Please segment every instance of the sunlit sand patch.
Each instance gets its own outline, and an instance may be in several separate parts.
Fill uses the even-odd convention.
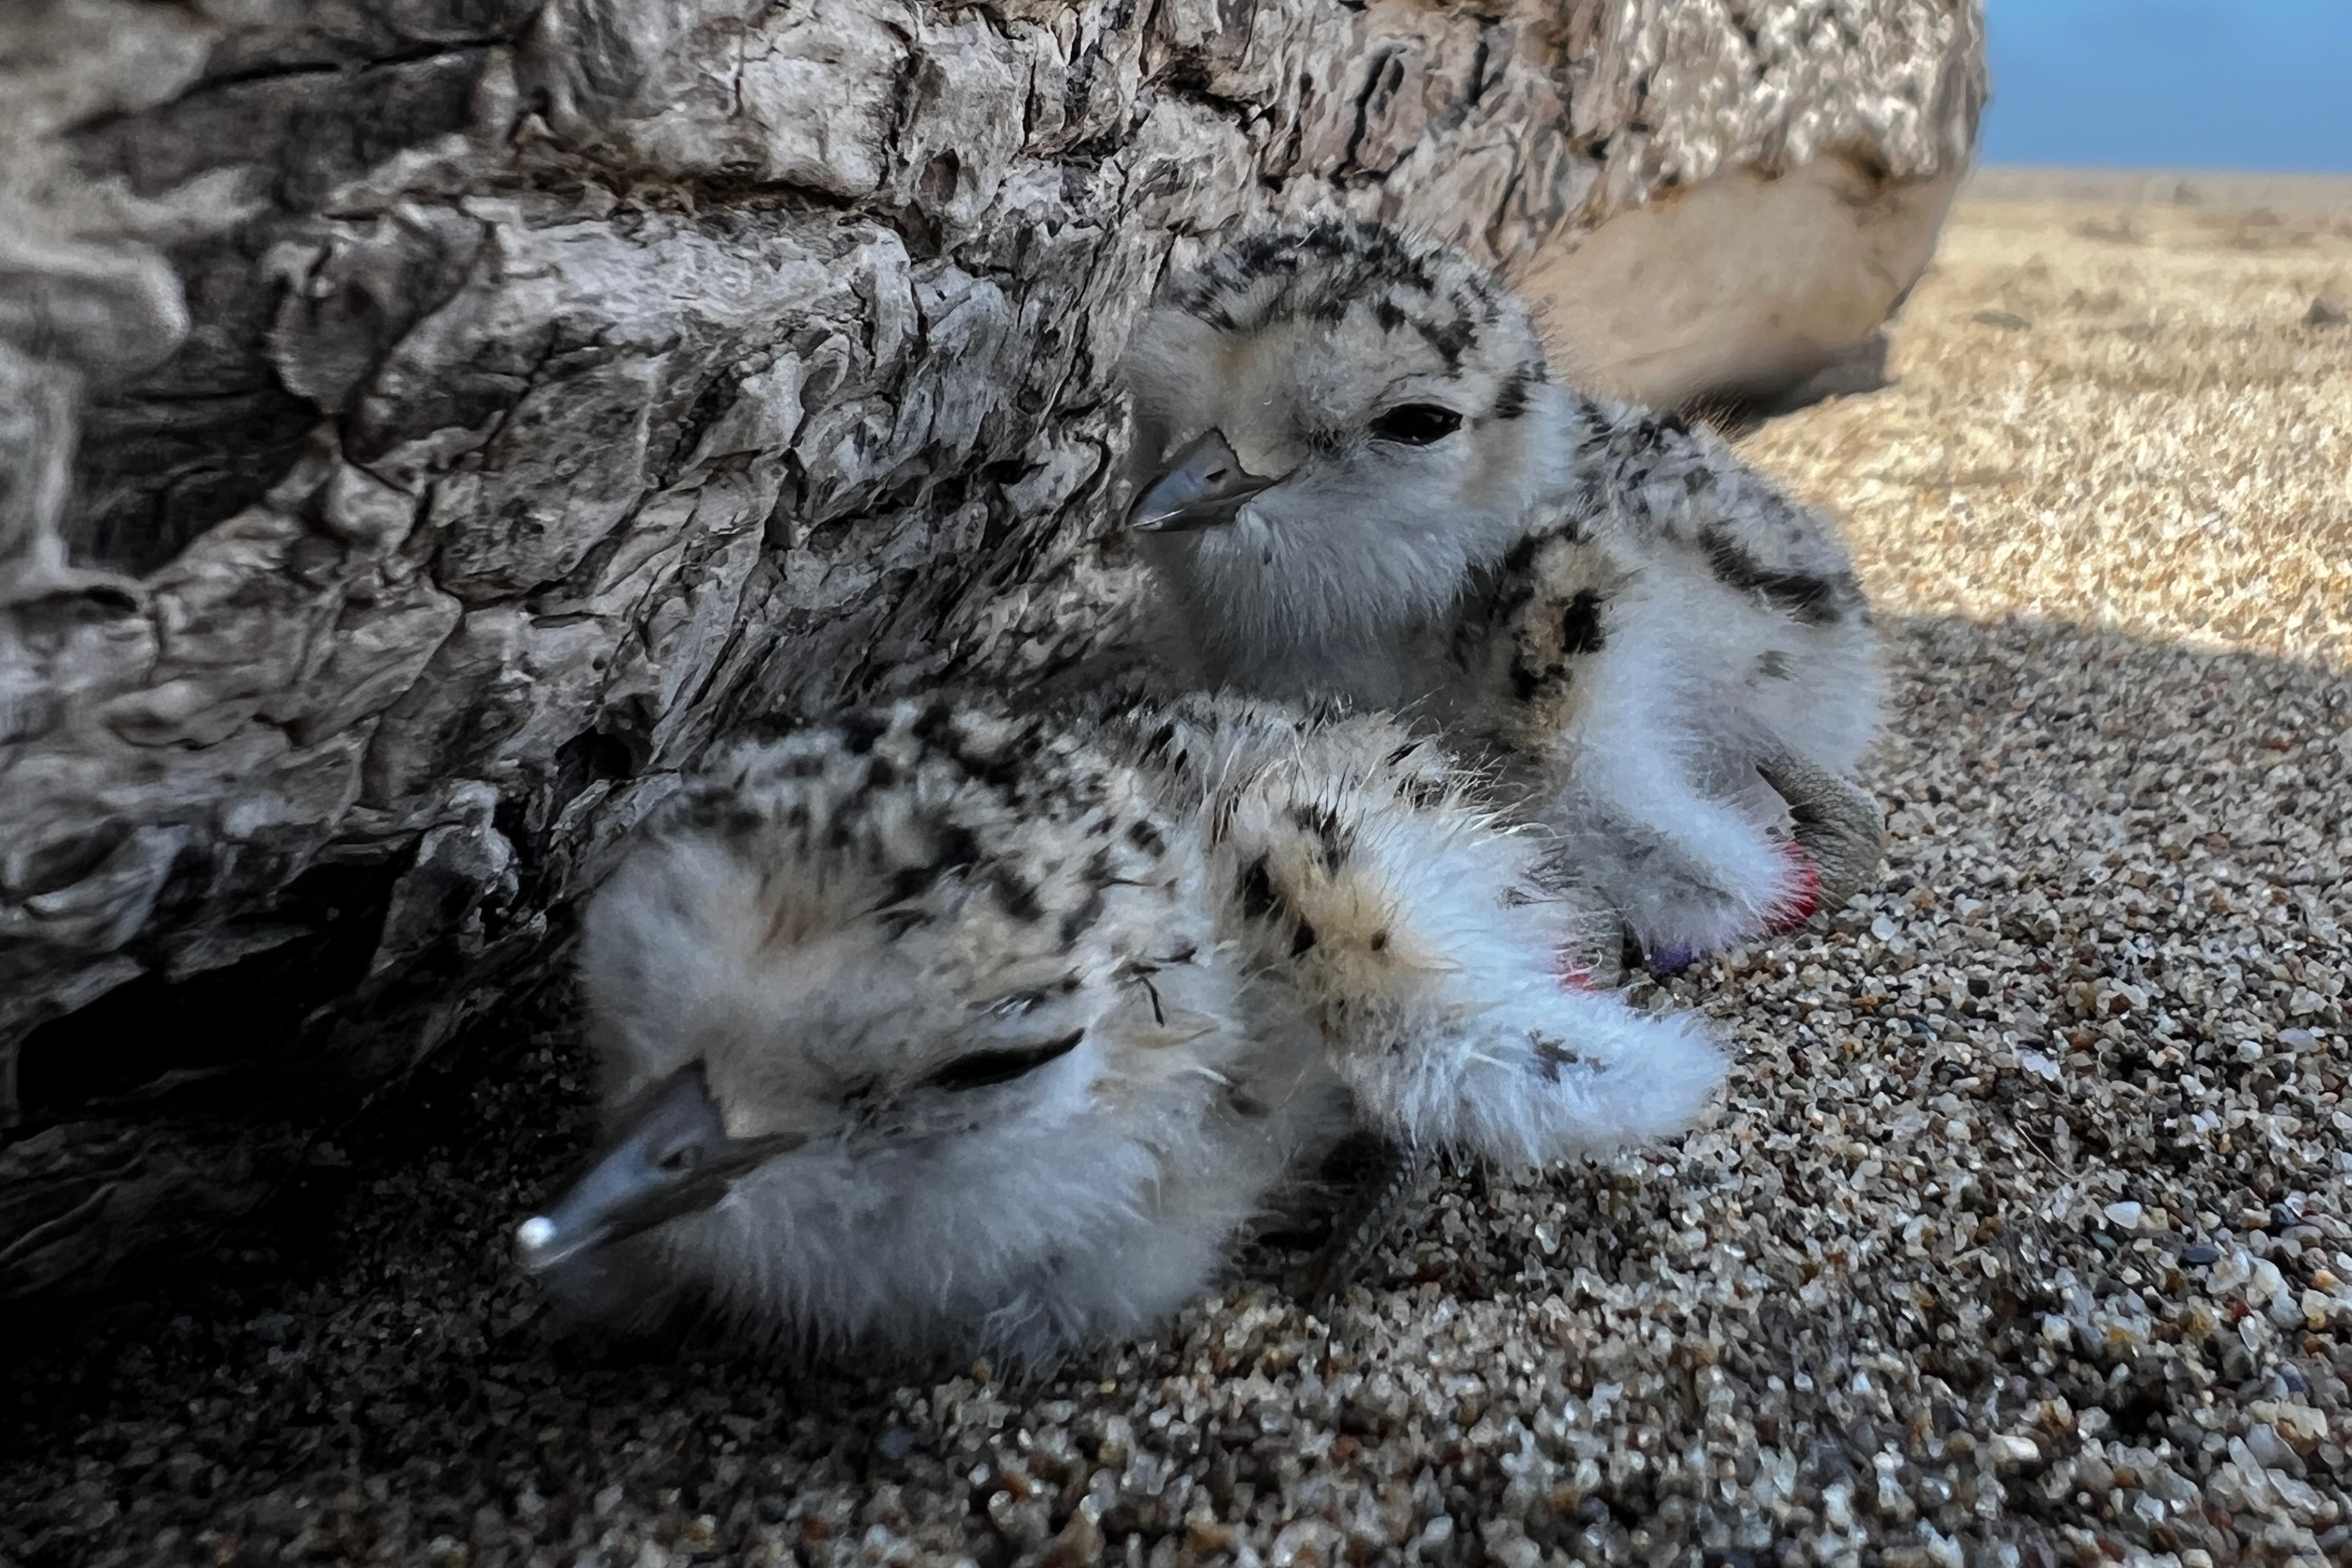
[[[2000,171],[1960,199],[1937,260],[1892,330],[1894,385],[1778,420],[1746,443],[1750,457],[1848,520],[1869,585],[1888,611],[2077,619],[2158,638],[2343,661],[2352,655],[2352,324],[2328,318],[2352,307],[2352,182],[2191,179],[2178,201],[2175,182],[2140,181],[2101,200],[2088,181],[2032,181]]]

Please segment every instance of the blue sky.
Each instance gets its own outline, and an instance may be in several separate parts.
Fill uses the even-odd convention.
[[[1994,100],[1985,129],[1982,155],[1987,163],[2081,166],[2352,172],[2352,0],[1986,0]]]

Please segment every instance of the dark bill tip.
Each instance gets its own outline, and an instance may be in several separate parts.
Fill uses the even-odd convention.
[[[518,1262],[527,1272],[541,1272],[572,1258],[717,1204],[740,1176],[806,1141],[797,1134],[740,1141],[728,1136],[698,1060],[649,1090],[638,1113],[546,1212],[525,1220],[515,1234]]]
[[[1180,451],[1168,469],[1145,489],[1129,510],[1128,525],[1138,531],[1160,532],[1186,531],[1232,523],[1246,502],[1278,481],[1249,473],[1221,432],[1213,427]]]

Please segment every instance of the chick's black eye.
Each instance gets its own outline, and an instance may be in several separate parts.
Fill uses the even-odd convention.
[[[1437,405],[1408,404],[1393,407],[1378,416],[1370,425],[1370,434],[1378,439],[1414,446],[1429,445],[1457,430],[1463,423],[1460,414]]]
[[[1009,1082],[1071,1051],[1084,1037],[1084,1029],[1034,1046],[974,1052],[955,1059],[923,1080],[927,1087],[954,1091],[969,1090]]]

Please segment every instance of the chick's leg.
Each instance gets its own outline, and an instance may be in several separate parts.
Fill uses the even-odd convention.
[[[1577,735],[1567,769],[1534,812],[1551,830],[1559,871],[1595,889],[1618,910],[1654,968],[1671,969],[1695,956],[1807,918],[1812,910],[1816,873],[1802,853],[1766,827],[1763,809],[1779,810],[1767,790],[1753,789],[1757,801],[1722,797],[1704,788],[1685,759],[1689,742],[1663,727],[1621,713],[1603,716]]]
[[[1816,899],[1820,906],[1833,909],[1866,885],[1876,870],[1885,845],[1885,816],[1875,799],[1858,784],[1783,749],[1758,763],[1760,775],[1787,803],[1795,828],[1796,841],[1817,871]]]
[[[1375,1138],[1368,1158],[1349,1186],[1335,1218],[1331,1235],[1307,1268],[1303,1294],[1308,1307],[1319,1310],[1343,1292],[1426,1187],[1431,1167],[1423,1152],[1412,1146],[1383,1135]]]

